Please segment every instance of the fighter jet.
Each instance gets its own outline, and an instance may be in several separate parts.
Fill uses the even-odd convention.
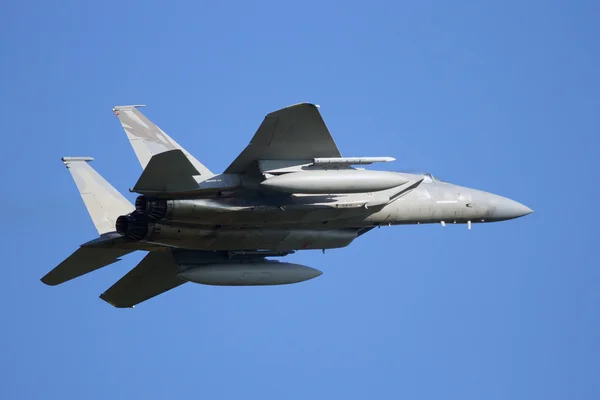
[[[187,282],[223,286],[280,285],[306,281],[321,275],[321,271],[307,266],[275,260],[301,250],[321,250],[343,248],[373,228],[383,226],[423,224],[466,224],[469,230],[473,224],[508,220],[531,214],[531,209],[511,199],[442,181],[429,174],[368,170],[362,166],[395,160],[391,157],[342,157],[315,104],[301,103],[268,114],[247,146],[222,174],[213,173],[139,111],[139,106],[117,106],[113,108],[143,169],[142,174],[130,191],[139,194],[133,205],[89,165],[91,157],[63,157],[62,161],[71,173],[100,237],[83,244],[71,255],[41,279],[47,285],[57,285],[119,261],[121,257],[136,251],[149,252],[140,263],[99,297],[115,307],[129,308]]]

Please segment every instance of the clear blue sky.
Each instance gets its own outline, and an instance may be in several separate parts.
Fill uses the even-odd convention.
[[[284,2],[236,2],[74,1],[5,2],[0,13],[0,131],[4,145],[1,159],[3,283],[0,298],[0,398],[125,399],[135,398],[288,399],[326,398],[487,399],[600,399],[600,272],[598,268],[598,158],[600,118],[600,3],[594,1]],[[345,249],[295,254],[288,259],[325,271],[318,279],[292,286],[257,288],[219,288],[189,284],[130,310],[115,310],[97,297],[136,264],[142,255],[133,255],[116,264],[58,287],[46,287],[38,279],[96,233],[60,156],[95,156],[94,167],[124,193],[142,172],[111,107],[118,104],[145,103],[147,115],[209,167],[220,172],[244,148],[266,113],[303,100],[320,104],[322,114],[344,156],[396,156],[389,168],[426,170],[452,182],[508,196],[533,208],[536,213],[516,221],[473,226],[423,226],[384,228],[370,232]]]

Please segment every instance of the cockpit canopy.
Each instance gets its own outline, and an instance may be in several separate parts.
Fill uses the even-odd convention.
[[[434,176],[430,173],[425,173],[423,174],[424,178],[423,182],[432,183],[432,182],[436,182],[447,183],[447,182]]]

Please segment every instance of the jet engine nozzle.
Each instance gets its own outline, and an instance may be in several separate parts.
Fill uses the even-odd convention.
[[[135,211],[139,213],[140,214],[145,214],[146,212],[147,204],[148,200],[147,200],[146,196],[141,195],[136,198],[135,203]]]
[[[144,215],[153,220],[158,220],[164,218],[167,213],[167,201],[163,200],[151,200],[142,195],[138,196],[135,202],[135,209],[139,214]]]
[[[122,215],[117,218],[115,227],[117,232],[121,235],[126,236],[128,224],[129,223],[128,216],[124,215]]]
[[[117,232],[122,235],[134,240],[140,240],[144,238],[147,234],[149,230],[149,225],[147,219],[143,216],[134,211],[128,215],[123,215],[117,218],[115,227]]]

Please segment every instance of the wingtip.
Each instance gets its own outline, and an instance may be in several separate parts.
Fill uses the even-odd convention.
[[[303,106],[307,106],[311,107],[320,108],[320,105],[318,104],[313,103],[309,102],[301,102],[289,106],[285,108],[289,108]]]
[[[112,306],[116,308],[126,309],[128,308],[132,309],[135,308],[135,305],[123,305],[115,303],[109,300],[107,296],[106,295],[106,291],[99,296],[99,298],[107,303]]]
[[[312,108],[310,107],[317,109],[317,112],[320,108],[320,106],[321,105],[308,102],[302,102],[294,104],[285,107],[281,109],[273,111],[266,115],[268,115],[269,116],[285,110],[296,108],[307,107]]]
[[[48,279],[48,274],[40,279],[41,282],[48,286],[55,286],[59,284]]]
[[[92,157],[68,157],[64,156],[66,157],[61,157],[61,161],[66,165],[73,162],[88,162],[96,160]]]
[[[112,111],[115,112],[120,110],[124,110],[137,108],[142,107],[146,107],[146,105],[144,104],[136,104],[134,105],[130,105],[114,106],[112,107]]]

